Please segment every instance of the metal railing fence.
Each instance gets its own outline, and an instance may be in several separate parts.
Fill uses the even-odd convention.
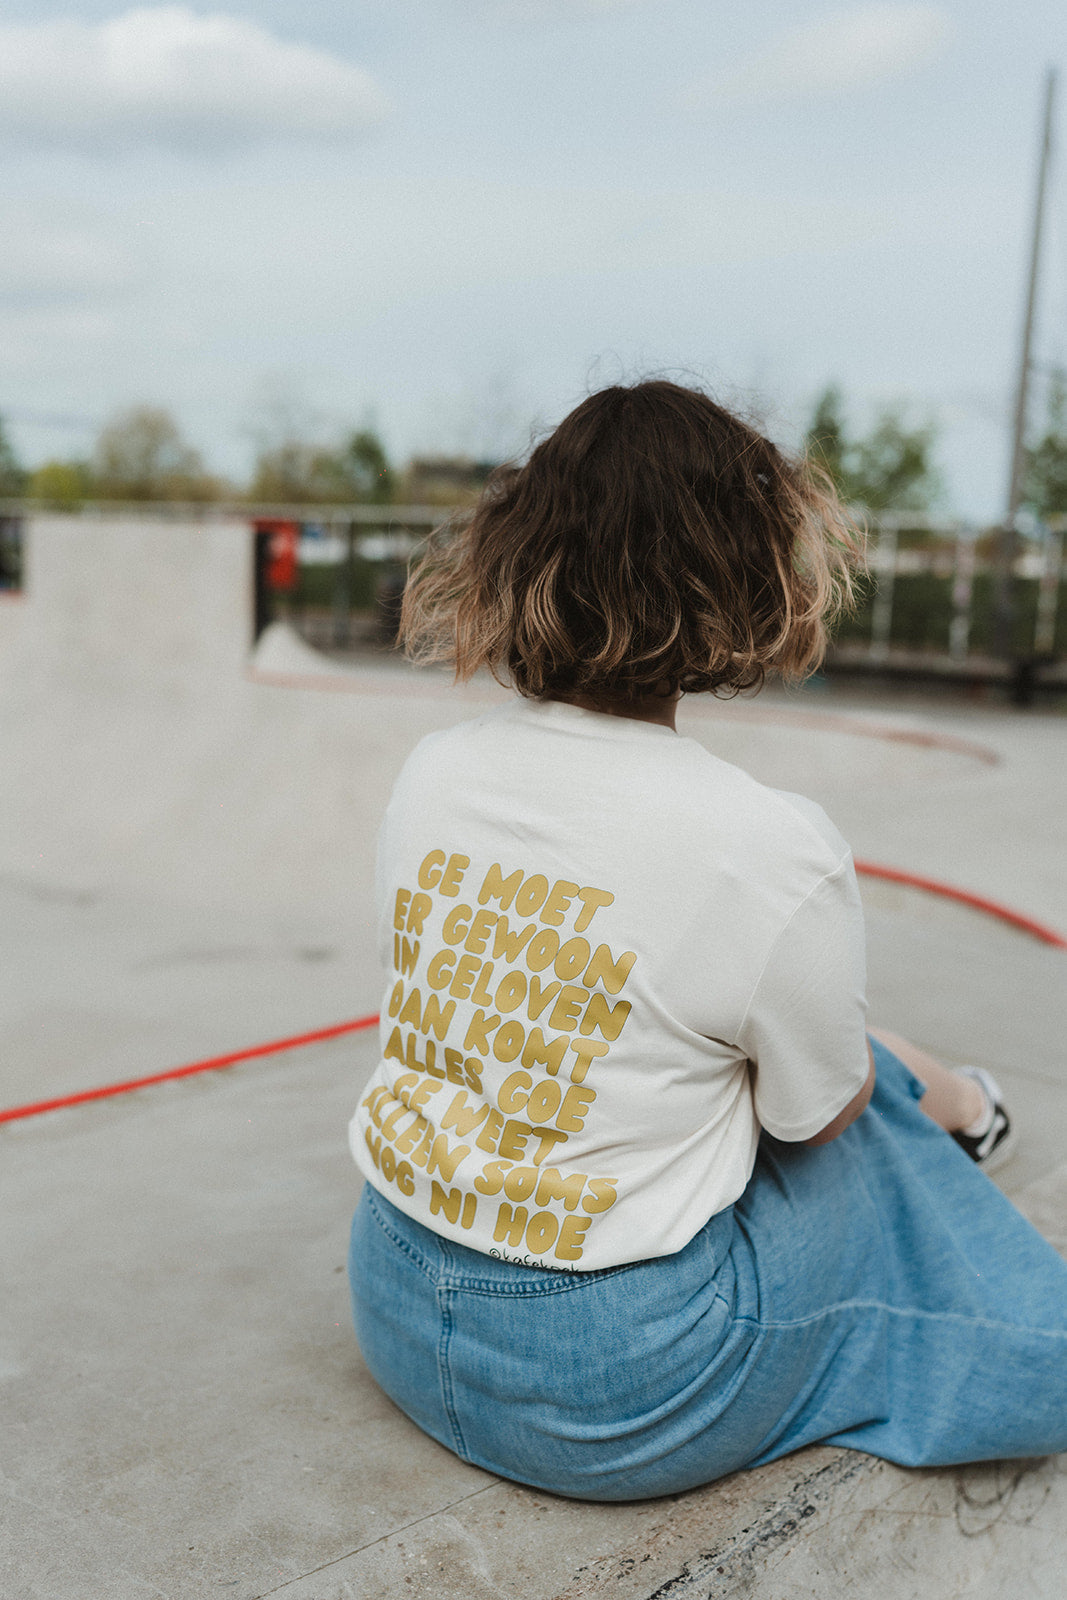
[[[994,649],[994,590],[997,528],[915,514],[883,515],[870,526],[868,570],[856,613],[839,622],[831,660],[888,669],[903,655],[914,666],[924,660],[947,671],[989,666],[992,675],[1003,677],[1017,667],[1067,662],[1067,573],[1063,567],[1067,516],[1021,532],[1012,574],[1014,623],[1011,661],[996,661]],[[315,646],[343,651],[369,639],[388,640],[393,630],[406,567],[432,529],[456,512],[443,506],[250,504],[236,501],[206,505],[128,502],[92,503],[69,513],[73,519],[234,520],[259,529],[261,536],[282,525],[296,530],[296,559],[290,587],[269,594],[263,618],[284,616]],[[21,531],[27,518],[56,509],[23,500],[0,502],[0,589],[17,590],[21,581]]]

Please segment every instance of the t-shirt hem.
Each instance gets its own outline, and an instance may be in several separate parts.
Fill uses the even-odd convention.
[[[863,1074],[842,1100],[838,1098],[800,1123],[792,1125],[784,1132],[780,1124],[774,1127],[760,1119],[757,1108],[756,1114],[762,1128],[773,1137],[783,1142],[802,1142],[820,1132],[840,1115],[866,1084],[869,1069],[865,1067]]]

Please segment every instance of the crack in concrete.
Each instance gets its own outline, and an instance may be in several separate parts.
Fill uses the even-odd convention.
[[[769,1515],[730,1538],[686,1562],[682,1569],[654,1590],[646,1600],[664,1600],[692,1592],[691,1586],[706,1580],[752,1580],[756,1560],[792,1540],[810,1518],[818,1516],[835,1490],[857,1478],[878,1470],[880,1463],[860,1452],[844,1451],[840,1457],[798,1482],[770,1511]]]
[[[267,1600],[306,1578],[320,1573],[393,1538],[399,1534],[443,1515],[457,1506],[475,1498],[500,1484],[502,1480],[494,1478],[492,1482],[422,1516],[414,1519],[407,1524],[392,1529],[387,1533],[303,1573],[299,1574],[270,1590],[257,1593],[251,1600]]]

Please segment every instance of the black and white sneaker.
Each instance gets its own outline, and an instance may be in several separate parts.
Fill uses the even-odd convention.
[[[952,1137],[975,1163],[988,1173],[996,1170],[1010,1158],[1015,1148],[1015,1135],[1010,1117],[1004,1106],[1000,1087],[989,1072],[980,1067],[964,1066],[956,1070],[979,1083],[986,1097],[988,1112],[967,1129],[954,1131]]]

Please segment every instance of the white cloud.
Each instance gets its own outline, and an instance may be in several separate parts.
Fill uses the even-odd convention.
[[[201,15],[180,4],[136,8],[98,23],[69,20],[0,26],[0,141],[34,146],[57,145],[112,149],[149,143],[180,148],[215,148],[277,138],[339,138],[357,134],[384,115],[384,98],[366,73],[346,61],[309,46],[279,39],[247,19],[220,14]]]
[[[951,31],[951,22],[942,7],[920,3],[874,3],[824,15],[780,36],[763,52],[709,86],[716,100],[729,101],[805,98],[841,90],[862,88],[917,68],[939,54]]]

